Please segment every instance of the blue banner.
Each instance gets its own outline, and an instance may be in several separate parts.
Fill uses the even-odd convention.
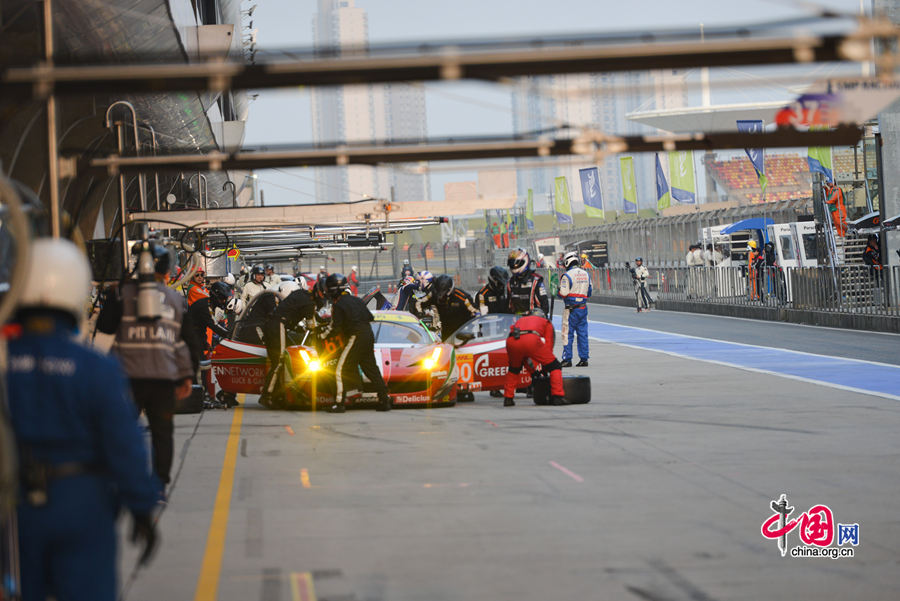
[[[657,206],[657,210],[660,211],[670,207],[671,203],[671,197],[668,184],[666,180],[665,174],[662,168],[658,152],[655,157],[656,171]]]
[[[767,178],[765,174],[764,149],[760,148],[746,148],[745,151],[749,158],[757,175],[761,188],[764,194],[767,184]],[[748,133],[762,133],[764,129],[762,120],[737,120],[737,127],[739,132]]]
[[[600,185],[599,168],[595,167],[580,169],[579,173],[581,184],[586,216],[591,217],[604,218],[602,195]]]

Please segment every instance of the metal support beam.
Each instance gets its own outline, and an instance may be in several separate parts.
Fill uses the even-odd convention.
[[[121,172],[174,171],[195,170],[199,171],[248,170],[304,166],[342,166],[350,164],[374,165],[388,163],[410,163],[424,161],[467,160],[574,155],[587,156],[599,159],[618,153],[661,152],[676,150],[701,150],[817,146],[852,146],[862,138],[862,129],[853,125],[843,125],[828,131],[799,131],[789,128],[760,133],[727,132],[671,136],[630,136],[618,137],[587,134],[579,138],[535,139],[500,138],[470,141],[442,141],[418,144],[382,144],[252,152],[244,150],[232,153],[213,152],[205,155],[185,154],[134,157],[118,156],[91,159],[80,164],[79,171],[90,171],[96,175],[113,177]]]
[[[409,51],[330,58],[314,58],[250,64],[213,58],[199,63],[138,64],[16,67],[0,71],[0,96],[44,97],[50,93],[77,94],[154,93],[184,91],[222,91],[228,89],[257,89],[304,86],[334,86],[354,84],[467,79],[496,80],[512,77],[575,73],[587,73],[845,61],[860,61],[860,48],[865,49],[865,42],[877,36],[896,36],[896,26],[887,25],[844,35],[802,36],[771,38],[742,36],[737,30],[730,36],[699,44],[694,40],[655,41],[650,33],[625,39],[552,41],[542,45],[525,45],[517,49],[502,45],[494,49],[451,44],[419,53]]]
[[[56,98],[52,90],[46,97],[47,149],[51,236],[58,239],[61,235],[61,205],[59,179],[59,166]],[[54,52],[52,0],[43,0],[44,67],[53,70]]]
[[[508,209],[514,205],[516,197],[495,199],[474,199],[459,201],[410,201],[393,203],[389,222],[384,209],[384,201],[375,200],[344,204],[340,203],[252,207],[132,213],[132,220],[150,220],[151,228],[173,228],[172,221],[201,229],[217,229],[230,230],[257,227],[314,225],[319,228],[330,225],[346,226],[352,224],[365,228],[365,215],[370,215],[371,228],[379,230],[391,229],[402,230],[405,222],[414,221],[421,227],[423,219],[437,224],[441,218],[436,216],[465,215],[475,213],[485,208]]]

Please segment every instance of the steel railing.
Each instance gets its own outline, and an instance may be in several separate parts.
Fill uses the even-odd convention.
[[[834,267],[777,268],[773,267],[751,270],[744,266],[708,267],[677,267],[651,268],[646,286],[654,299],[739,306],[783,308],[853,314],[900,316],[900,266],[888,267],[875,271],[864,265]],[[635,290],[631,272],[627,268],[611,267],[590,270],[594,297],[634,298]],[[466,291],[474,292],[484,281],[486,270],[469,269],[459,272],[458,282]],[[550,270],[540,270],[548,282]]]

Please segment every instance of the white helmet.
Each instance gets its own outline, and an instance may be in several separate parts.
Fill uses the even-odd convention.
[[[237,315],[242,313],[244,309],[244,303],[240,298],[236,297],[232,297],[228,302],[226,306],[226,310],[233,312]]]
[[[563,259],[563,263],[566,269],[570,269],[572,267],[577,267],[580,262],[577,251],[569,251],[564,255]]]
[[[358,266],[354,265],[351,267],[351,271],[357,271],[357,267]]]
[[[293,292],[300,289],[300,285],[294,281],[284,281],[279,285],[278,290],[278,295],[282,300],[284,299]]]
[[[223,280],[226,284],[232,287],[234,286],[236,282],[235,277],[232,273],[227,273]]]
[[[19,302],[20,307],[37,307],[60,310],[71,314],[79,323],[85,315],[85,302],[90,296],[92,275],[90,266],[86,257],[71,241],[62,239],[40,238],[33,242],[23,292]]]

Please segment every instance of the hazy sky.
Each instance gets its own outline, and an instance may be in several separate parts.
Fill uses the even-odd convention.
[[[370,43],[460,39],[492,40],[502,37],[590,34],[618,30],[641,30],[705,26],[737,25],[807,15],[812,2],[781,0],[635,0],[628,2],[605,0],[454,0],[448,3],[425,0],[356,0],[356,6],[367,10]],[[473,82],[427,83],[426,96],[429,136],[508,134],[513,131],[509,89],[503,85]],[[309,94],[303,90],[262,91],[251,104],[244,145],[253,146],[281,143],[310,143],[312,138]],[[258,32],[257,43],[264,50],[312,46],[312,21],[317,3],[313,0],[243,0],[244,8],[257,4],[251,19]],[[712,104],[791,98],[787,87],[767,84],[762,78],[772,71],[730,71],[713,73],[717,81],[726,78],[739,82],[735,87],[713,87]],[[293,169],[260,172],[260,183],[267,204],[290,204],[314,201],[313,169]],[[473,172],[432,173],[432,198],[443,199],[443,182],[474,179]],[[821,0],[814,4],[846,12],[858,12],[861,0]],[[699,94],[692,90],[691,103]]]

